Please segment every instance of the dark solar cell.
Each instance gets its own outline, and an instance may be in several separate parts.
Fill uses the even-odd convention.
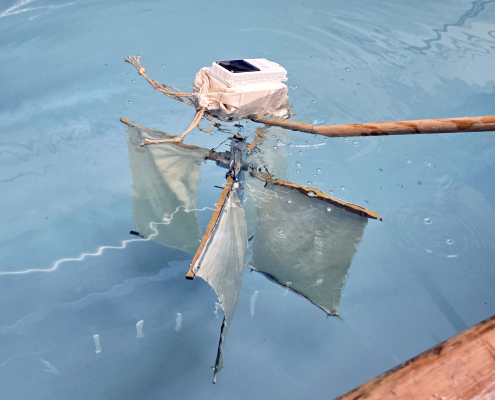
[[[253,72],[260,71],[259,69],[247,62],[243,60],[229,60],[225,61],[216,61],[217,64],[231,72],[234,73]]]

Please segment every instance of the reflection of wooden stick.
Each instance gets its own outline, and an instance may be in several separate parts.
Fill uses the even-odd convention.
[[[491,318],[461,333],[414,358],[370,381],[358,388],[340,397],[335,400],[344,400],[365,399],[369,400],[406,399],[495,399],[495,315]]]
[[[208,240],[211,236],[214,229],[218,221],[221,212],[225,203],[228,194],[232,186],[233,182],[233,178],[229,176],[227,178],[227,182],[221,193],[220,197],[217,203],[214,211],[206,230],[205,234],[204,234],[199,247],[191,263],[190,268],[186,276],[187,279],[192,279],[195,277],[195,273],[193,271],[194,266],[204,250]]]
[[[472,117],[445,119],[435,119],[404,121],[371,123],[342,125],[318,126],[314,126],[308,123],[295,122],[280,118],[264,119],[259,119],[254,122],[262,123],[268,125],[279,126],[286,129],[311,133],[332,137],[374,136],[387,135],[422,134],[458,132],[466,132],[495,131],[495,116],[484,116],[480,117]]]

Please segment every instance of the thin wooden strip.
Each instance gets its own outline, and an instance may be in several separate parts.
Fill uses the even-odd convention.
[[[207,243],[217,223],[222,210],[225,204],[227,196],[232,186],[233,182],[233,178],[229,176],[227,178],[227,182],[221,193],[218,201],[217,201],[215,209],[207,227],[205,234],[204,234],[199,247],[190,265],[190,268],[186,276],[187,279],[194,279],[195,275],[193,268],[196,262],[199,258],[204,250]]]
[[[167,139],[174,138],[176,136],[169,135],[163,132],[155,130],[136,124],[125,118],[120,118],[121,122],[130,127],[136,127],[142,130],[158,134],[162,136]],[[208,149],[192,145],[188,145],[183,143],[168,143],[177,146],[187,149],[194,150],[201,149],[210,152],[205,159],[213,160],[217,160],[217,153]]]
[[[495,316],[494,316],[473,327],[434,347],[348,393],[338,398],[338,400],[355,400],[359,399],[376,400],[399,399],[436,399],[491,400],[495,399]]]
[[[322,126],[313,126],[307,123],[296,122],[278,118],[268,119],[258,119],[257,122],[269,125],[279,126],[286,129],[300,131],[332,137],[346,137],[369,136],[419,134],[450,133],[455,132],[472,132],[495,131],[495,116],[483,116],[481,117],[471,117],[444,119],[434,119],[403,121],[340,125]]]
[[[295,183],[282,180],[274,180],[270,183],[281,186],[298,190],[301,193],[308,196],[311,191],[315,194],[309,197],[311,197],[319,199],[327,202],[341,208],[359,215],[374,219],[378,219],[379,217],[378,213],[367,209],[355,204],[345,202],[341,200],[328,195],[318,189],[304,186]],[[382,219],[380,216],[380,220]]]

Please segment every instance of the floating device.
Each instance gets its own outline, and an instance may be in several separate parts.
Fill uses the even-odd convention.
[[[263,59],[248,59],[244,60],[215,61],[210,68],[202,68],[196,76],[193,86],[193,92],[200,107],[204,107],[211,115],[221,120],[228,121],[239,120],[245,118],[260,118],[267,114],[273,116],[282,116],[288,113],[288,88],[283,82],[287,80],[286,76],[287,71],[277,63]]]
[[[210,68],[201,68],[194,81],[192,93],[186,93],[148,78],[138,56],[126,58],[153,87],[169,97],[194,107],[196,114],[190,126],[179,136],[172,136],[134,124],[124,118],[120,120],[128,126],[130,160],[133,179],[133,212],[139,234],[169,246],[195,253],[186,276],[189,280],[199,275],[215,290],[224,313],[214,372],[214,383],[218,372],[223,366],[223,348],[228,330],[232,322],[242,283],[242,273],[249,239],[253,238],[251,268],[274,282],[307,299],[330,315],[338,316],[341,293],[369,218],[378,219],[377,213],[354,204],[344,202],[328,195],[317,189],[284,180],[288,162],[286,153],[281,150],[274,151],[267,143],[266,132],[283,141],[286,129],[333,137],[372,136],[383,135],[491,131],[495,131],[495,116],[374,123],[332,126],[314,126],[308,123],[289,121],[288,88],[285,84],[287,71],[278,64],[264,59],[215,61]],[[222,131],[215,118],[221,121],[232,121],[247,118],[266,126],[256,130],[256,138],[250,143],[236,133],[231,139],[230,151],[220,152],[182,144],[184,137],[196,127],[205,132],[211,132],[215,127]],[[227,168],[226,182],[202,240],[195,210],[200,163],[204,160],[214,160],[219,166]],[[206,117],[212,124],[204,130],[199,122]],[[251,315],[253,315],[257,292],[251,298]],[[142,147],[161,143],[165,145]]]

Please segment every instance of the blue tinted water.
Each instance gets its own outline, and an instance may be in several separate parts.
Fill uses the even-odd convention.
[[[495,243],[495,138],[493,133],[461,133],[438,135],[324,140],[304,133],[289,132],[291,143],[300,147],[292,153],[288,180],[314,186],[346,201],[362,205],[383,214],[383,222],[370,221],[352,265],[340,305],[341,320],[329,317],[305,300],[246,269],[238,306],[225,349],[225,368],[220,372],[217,385],[210,384],[221,322],[215,312],[216,295],[203,280],[185,281],[191,255],[127,234],[134,226],[131,204],[132,186],[125,132],[120,117],[172,134],[180,134],[190,123],[194,111],[155,92],[122,57],[139,53],[150,77],[188,91],[197,70],[217,59],[266,57],[287,68],[295,120],[329,124],[484,115],[495,115],[495,1],[339,2],[335,1],[255,2],[4,0],[0,4],[0,303],[0,399],[314,398],[333,398],[495,313]],[[225,171],[213,166],[203,168],[197,208],[213,206]],[[195,130],[185,141],[211,149],[229,136],[223,133],[206,134]],[[198,213],[204,229],[212,212],[208,208]],[[101,351],[97,354],[94,335],[98,335]],[[257,292],[253,316],[250,299]],[[245,132],[253,133],[255,124],[246,125]],[[135,325],[142,320],[142,338]]]

